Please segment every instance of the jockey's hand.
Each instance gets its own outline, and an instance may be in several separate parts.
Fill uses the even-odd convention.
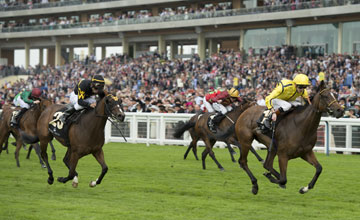
[[[40,100],[36,100],[32,102],[35,104],[39,104],[40,102]]]
[[[277,117],[276,113],[273,113],[272,116],[272,120],[275,121],[276,121]]]
[[[96,107],[96,103],[94,102],[95,103],[91,103],[90,106],[91,108],[95,108]]]

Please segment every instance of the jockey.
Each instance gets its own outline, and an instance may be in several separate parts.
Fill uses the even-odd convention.
[[[21,110],[16,112],[14,115],[11,120],[10,125],[12,127],[18,126],[18,121],[25,112],[30,108],[32,104],[36,104],[40,103],[40,100],[39,99],[41,95],[41,91],[39,88],[35,88],[31,90],[33,91],[26,90],[17,94],[14,99],[12,103],[16,106],[20,106],[21,108]]]
[[[213,103],[212,106],[216,113],[215,115],[210,116],[211,120],[209,124],[210,124],[210,128],[212,132],[216,132],[216,127],[221,121],[223,119],[226,117],[225,114],[230,111],[232,110],[232,108],[231,104],[235,102],[236,101],[241,101],[240,97],[239,96],[239,91],[235,88],[231,88],[231,89],[219,92],[212,100]]]
[[[96,99],[92,96],[97,95],[102,99],[105,95],[104,90],[105,82],[104,78],[100,75],[96,75],[90,80],[81,80],[76,86],[74,90],[70,95],[70,102],[72,102],[68,105],[66,110],[60,119],[64,124],[66,120],[71,114],[72,114],[76,111],[81,110],[85,108],[95,108],[96,104]]]
[[[214,110],[212,106],[213,102],[213,98],[218,94],[220,93],[220,90],[216,90],[212,89],[211,90],[208,94],[205,95],[203,99],[203,104],[204,102],[205,107],[209,113],[215,112],[214,111]]]
[[[276,121],[277,117],[281,112],[285,112],[289,110],[293,106],[297,106],[301,105],[301,101],[296,98],[301,97],[306,99],[309,104],[311,104],[306,88],[310,85],[308,77],[304,74],[297,74],[293,80],[289,80],[285,79],[280,82],[276,87],[265,99],[266,104],[267,108],[264,112],[264,117],[261,124],[269,128],[270,123],[269,122],[270,114],[273,121]]]

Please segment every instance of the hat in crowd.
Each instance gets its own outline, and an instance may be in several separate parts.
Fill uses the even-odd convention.
[[[360,106],[360,101],[356,101],[354,105],[356,106]]]
[[[151,101],[151,98],[150,97],[146,97],[145,100],[146,101]]]

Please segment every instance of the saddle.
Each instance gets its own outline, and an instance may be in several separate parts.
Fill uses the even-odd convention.
[[[68,117],[64,124],[60,119],[61,117],[64,113],[63,113],[67,108],[65,107],[54,113],[53,118],[53,120],[49,122],[49,130],[53,135],[61,138],[64,139],[68,146],[70,145],[69,141],[69,137],[68,135],[69,129],[72,124],[77,124],[82,114],[86,112],[86,109],[80,110],[81,111],[76,111]]]

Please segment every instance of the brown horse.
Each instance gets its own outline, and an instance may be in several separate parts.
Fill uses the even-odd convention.
[[[89,154],[93,155],[102,167],[102,172],[96,181],[91,181],[89,186],[93,187],[101,183],[102,180],[108,169],[108,168],[105,162],[103,150],[102,148],[104,144],[104,131],[105,125],[109,117],[120,121],[124,121],[125,115],[120,102],[117,98],[111,95],[107,95],[98,102],[95,108],[88,111],[81,115],[78,122],[70,125],[68,133],[69,142],[62,138],[57,136],[54,137],[62,144],[67,147],[67,151],[63,160],[63,161],[68,168],[69,172],[67,177],[59,177],[57,181],[64,183],[73,179],[73,186],[77,188],[78,182],[76,167],[79,159]],[[38,137],[40,141],[41,154],[43,159],[46,164],[48,171],[48,183],[53,185],[53,172],[48,161],[47,148],[47,144],[54,138],[53,134],[49,132],[49,122],[53,120],[53,114],[65,107],[62,105],[52,105],[45,110],[41,115],[37,123],[38,127]]]
[[[31,135],[34,136],[36,135],[36,131],[37,121],[40,116],[41,112],[45,110],[45,109],[53,103],[49,99],[40,98],[40,103],[34,105],[26,111],[19,121],[19,126],[18,128],[8,127],[10,128],[10,132],[12,133],[16,140],[16,145],[15,156],[16,162],[18,167],[20,167],[19,158],[19,152],[21,148],[24,144],[32,144],[39,158],[40,162],[43,167],[45,167],[42,160],[41,160],[39,144],[38,146],[37,141],[28,141],[22,138],[21,139],[21,134],[25,132],[26,133]]]
[[[202,161],[203,169],[206,169],[205,160],[208,154],[214,161],[217,165],[220,170],[225,170],[222,166],[217,160],[213,151],[212,148],[216,141],[222,141],[226,143],[233,161],[236,161],[233,157],[232,149],[230,145],[235,143],[235,135],[225,139],[217,139],[213,134],[209,128],[207,123],[209,118],[212,114],[210,113],[206,113],[202,114],[198,114],[192,117],[189,121],[184,124],[179,126],[174,133],[174,137],[180,138],[183,133],[188,129],[192,139],[192,140],[184,156],[185,160],[191,148],[197,160],[196,148],[198,140],[201,139],[205,142],[206,147],[202,154]],[[254,104],[253,102],[243,101],[239,106],[235,107],[233,111],[227,113],[227,117],[223,119],[220,123],[218,127],[221,130],[225,130],[234,123],[239,116],[248,108]],[[256,152],[252,147],[251,149],[259,161],[262,161],[262,159]]]
[[[312,150],[317,140],[317,129],[319,125],[322,113],[327,112],[332,113],[337,119],[343,115],[343,108],[339,105],[334,96],[326,86],[323,81],[318,88],[311,105],[300,107],[289,113],[279,117],[276,124],[274,139],[274,149],[269,150],[272,141],[270,137],[261,133],[256,122],[263,112],[264,108],[260,106],[254,106],[246,110],[238,119],[235,125],[235,132],[239,143],[241,147],[241,155],[239,161],[240,166],[244,169],[250,178],[252,183],[252,193],[257,195],[258,189],[257,180],[250,170],[247,164],[247,156],[253,140],[255,139],[267,146],[268,150],[267,157],[263,167],[271,172],[264,174],[271,182],[278,184],[284,188],[287,182],[286,173],[289,160],[300,157],[315,167],[316,169],[315,175],[307,186],[300,189],[300,193],[304,193],[313,188],[322,170],[321,166]],[[273,162],[276,155],[278,155],[280,174],[273,169]],[[224,138],[232,132],[229,128],[227,134],[219,135]]]
[[[27,132],[32,133],[36,131],[36,126],[37,120],[43,110],[44,109],[51,104],[51,101],[42,98],[40,104],[35,105],[26,112],[22,117],[19,124],[20,128],[17,129],[10,127],[10,123],[13,113],[16,109],[10,105],[5,106],[2,113],[1,117],[0,130],[0,146],[4,145],[4,149],[8,150],[8,139],[11,133],[16,140],[15,145],[16,146],[15,155],[16,162],[18,167],[20,167],[19,158],[19,152],[22,146],[26,147],[24,141],[20,137],[21,132],[23,132],[22,128]],[[37,143],[33,146],[39,158],[40,164],[45,167],[40,155],[40,149]],[[52,152],[53,150],[52,158],[54,161],[56,157],[55,154],[55,150],[52,145]],[[31,151],[33,145],[31,145],[26,158],[29,159]],[[0,148],[0,154],[1,152],[3,148]]]

